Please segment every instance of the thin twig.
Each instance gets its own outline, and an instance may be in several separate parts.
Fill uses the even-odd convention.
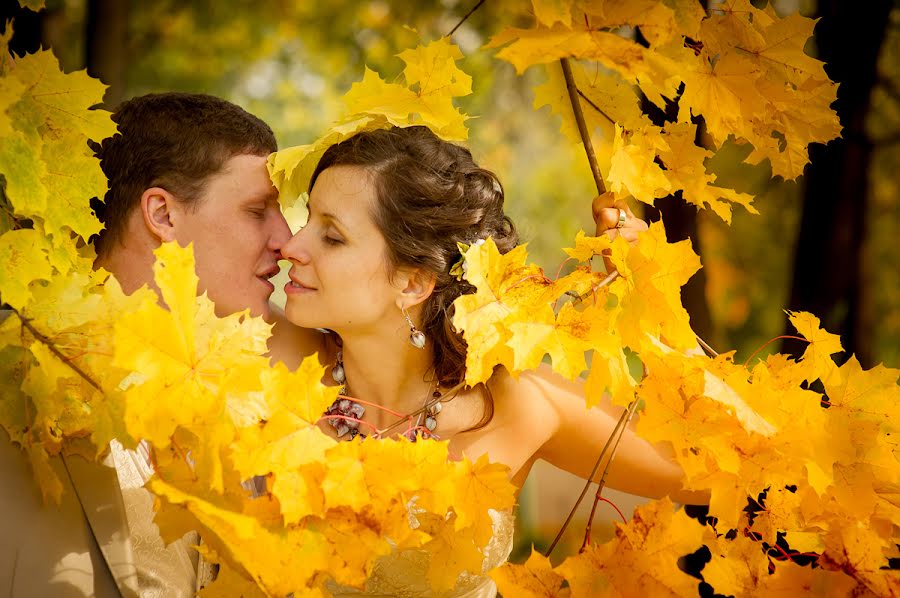
[[[620,276],[619,271],[614,271],[596,285],[592,286],[591,290],[586,292],[575,299],[572,303],[579,303],[594,295],[595,292],[601,288],[611,283]]]
[[[567,517],[550,546],[546,551],[544,556],[549,557],[564,533],[593,481],[593,479],[602,462],[605,455],[618,431],[625,425],[628,418],[628,413],[632,409],[632,405],[636,405],[637,401],[635,399],[622,414],[598,457],[590,474],[587,478],[585,485]]]
[[[480,0],[453,28],[445,37],[451,37],[459,27],[479,8],[483,5],[486,0]]]
[[[580,104],[578,90],[567,58],[561,58],[560,60],[573,112],[597,188],[599,194],[604,194],[606,189],[592,145],[589,133]]]
[[[627,417],[619,435],[612,447],[610,455],[601,477],[595,497],[594,505],[592,507],[591,514],[588,520],[582,545],[579,553],[583,551],[590,541],[590,536],[593,520],[593,516],[605,485],[607,476],[622,438],[627,427],[635,412],[638,403],[637,398],[630,403],[626,412]]]
[[[57,349],[51,340],[40,332],[31,324],[29,319],[24,316],[15,308],[11,308],[12,312],[17,316],[27,330],[39,341],[43,344],[58,358],[75,372],[83,379],[98,391],[103,392],[101,386],[96,382],[85,372]]]
[[[707,343],[698,335],[694,335],[698,343],[710,356],[714,357],[718,357],[719,353],[717,352]]]

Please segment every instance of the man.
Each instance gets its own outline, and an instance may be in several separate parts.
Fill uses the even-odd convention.
[[[153,282],[153,251],[162,242],[193,243],[200,290],[207,292],[220,316],[246,309],[275,323],[276,331],[269,345],[273,356],[295,365],[303,354],[315,352],[317,335],[291,327],[269,303],[281,247],[291,236],[266,169],[266,156],[277,148],[273,133],[265,123],[229,102],[206,95],[172,93],[143,96],[124,103],[112,117],[119,124],[119,133],[94,146],[110,185],[104,203],[95,206],[106,227],[97,241],[98,265],[113,273],[128,293]],[[24,453],[0,433],[0,537],[0,595],[18,597],[43,596],[190,596],[209,577],[191,546],[197,542],[195,533],[166,548],[152,520],[152,496],[141,486],[152,472],[144,452],[125,451],[114,442],[107,467],[76,456],[54,459],[53,466],[66,487],[61,506],[43,506]]]

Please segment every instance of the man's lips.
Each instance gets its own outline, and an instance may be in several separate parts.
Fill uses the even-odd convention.
[[[272,267],[256,275],[259,278],[267,281],[271,278],[277,275],[281,271],[277,265],[273,265]]]

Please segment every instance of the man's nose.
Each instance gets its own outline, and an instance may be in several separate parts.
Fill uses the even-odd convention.
[[[273,210],[273,215],[270,221],[269,242],[268,244],[270,249],[277,252],[281,252],[283,247],[291,239],[291,232],[287,222],[280,210]]]

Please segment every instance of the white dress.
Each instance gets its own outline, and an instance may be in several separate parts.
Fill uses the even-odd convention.
[[[493,536],[485,548],[482,573],[478,575],[463,573],[452,590],[443,592],[435,592],[429,586],[427,578],[431,554],[423,550],[411,549],[394,552],[381,558],[377,561],[371,576],[366,581],[364,591],[330,582],[325,587],[337,598],[377,597],[420,598],[494,598],[497,593],[497,587],[491,578],[487,576],[486,572],[501,565],[508,559],[513,546],[514,516],[511,512],[490,510],[493,526]]]

